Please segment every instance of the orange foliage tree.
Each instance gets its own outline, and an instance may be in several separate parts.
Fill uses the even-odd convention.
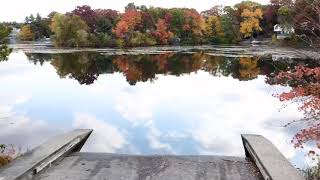
[[[169,31],[168,30],[168,26],[164,19],[159,19],[156,25],[156,30],[157,31],[153,32],[153,35],[158,39],[156,40],[160,43],[158,44],[168,44],[168,40],[173,37],[173,33]]]
[[[141,22],[142,19],[141,16],[140,12],[130,9],[124,13],[122,14],[121,19],[117,24],[115,28],[114,27],[114,32],[118,38],[126,38],[129,34],[127,33],[132,33],[135,29]]]

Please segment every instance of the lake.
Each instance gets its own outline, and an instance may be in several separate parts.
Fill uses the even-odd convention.
[[[303,114],[298,109],[298,104],[294,103],[284,104],[274,95],[290,90],[289,86],[271,85],[265,81],[267,77],[277,72],[291,68],[298,64],[317,64],[310,60],[289,60],[275,61],[270,58],[263,58],[244,56],[225,56],[211,55],[203,51],[178,53],[172,52],[144,54],[137,54],[94,52],[65,52],[61,53],[49,52],[35,53],[16,50],[9,56],[7,61],[0,62],[0,128],[0,143],[9,144],[19,148],[23,151],[33,148],[53,136],[77,128],[90,128],[95,130],[82,151],[137,154],[219,155],[244,156],[244,151],[240,135],[246,133],[263,135],[274,143],[280,150],[294,165],[303,166],[310,161],[306,154],[311,147],[307,146],[303,149],[295,149],[291,141],[293,137],[304,125],[300,124],[284,127],[290,121],[302,118]]]

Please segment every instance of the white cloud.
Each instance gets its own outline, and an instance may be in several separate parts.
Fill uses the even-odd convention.
[[[101,120],[96,119],[95,117],[88,114],[81,113],[77,113],[76,112],[75,117],[73,124],[73,128],[78,129],[92,129],[94,130],[88,141],[85,145],[83,149],[83,151],[106,152],[113,153],[122,148],[127,144],[125,137],[124,132],[122,132],[117,128],[116,127]]]

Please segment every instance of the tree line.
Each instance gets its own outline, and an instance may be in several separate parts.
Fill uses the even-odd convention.
[[[290,40],[296,43],[304,43],[316,47],[320,45],[320,0],[272,0],[268,5],[262,5],[258,3],[250,1],[244,1],[233,6],[215,6],[205,11],[199,13],[195,9],[183,8],[163,8],[155,7],[137,6],[133,3],[129,3],[125,8],[123,13],[110,9],[93,9],[89,6],[78,6],[72,11],[64,14],[53,12],[43,18],[39,15],[26,17],[25,21],[21,27],[20,39],[25,40],[35,40],[52,37],[55,46],[68,47],[128,47],[162,45],[188,45],[211,44],[235,44],[247,39],[258,37],[265,38],[271,38],[274,34],[273,29],[274,25],[279,24],[284,28],[294,28],[295,32],[291,35]]]

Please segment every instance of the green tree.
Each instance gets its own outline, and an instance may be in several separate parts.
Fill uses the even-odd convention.
[[[8,48],[7,44],[6,46],[7,40],[7,39],[12,30],[13,29],[2,24],[0,24],[0,61],[2,61],[7,60],[7,56],[9,56],[9,55],[12,51],[12,49]]]
[[[49,38],[52,33],[49,26],[51,22],[51,18],[42,18],[38,13],[35,18],[31,13],[31,15],[26,17],[25,20],[25,21],[21,28],[23,31],[20,36],[20,39],[25,41],[38,40],[44,38]],[[49,17],[51,15],[50,13]]]
[[[0,23],[0,44],[4,44],[6,42],[8,37],[12,30],[12,28],[8,27],[3,24]]]
[[[289,5],[286,5],[282,6],[282,7],[278,9],[278,21],[281,26],[283,26],[283,28],[292,28],[293,26],[293,13],[291,7],[287,6]]]
[[[239,30],[240,28],[240,22],[238,22],[238,18],[236,15],[236,10],[229,6],[225,6],[223,10],[224,12],[221,16],[221,22],[223,30],[225,36],[224,39],[224,43],[235,44],[241,41],[242,40],[242,36]]]
[[[77,47],[84,47],[89,45],[88,39],[89,35],[88,30],[89,32],[89,29],[85,22],[78,16],[74,15],[65,15],[57,13],[56,13],[53,18],[51,26],[51,30],[55,33],[53,37],[54,42],[56,46]]]

